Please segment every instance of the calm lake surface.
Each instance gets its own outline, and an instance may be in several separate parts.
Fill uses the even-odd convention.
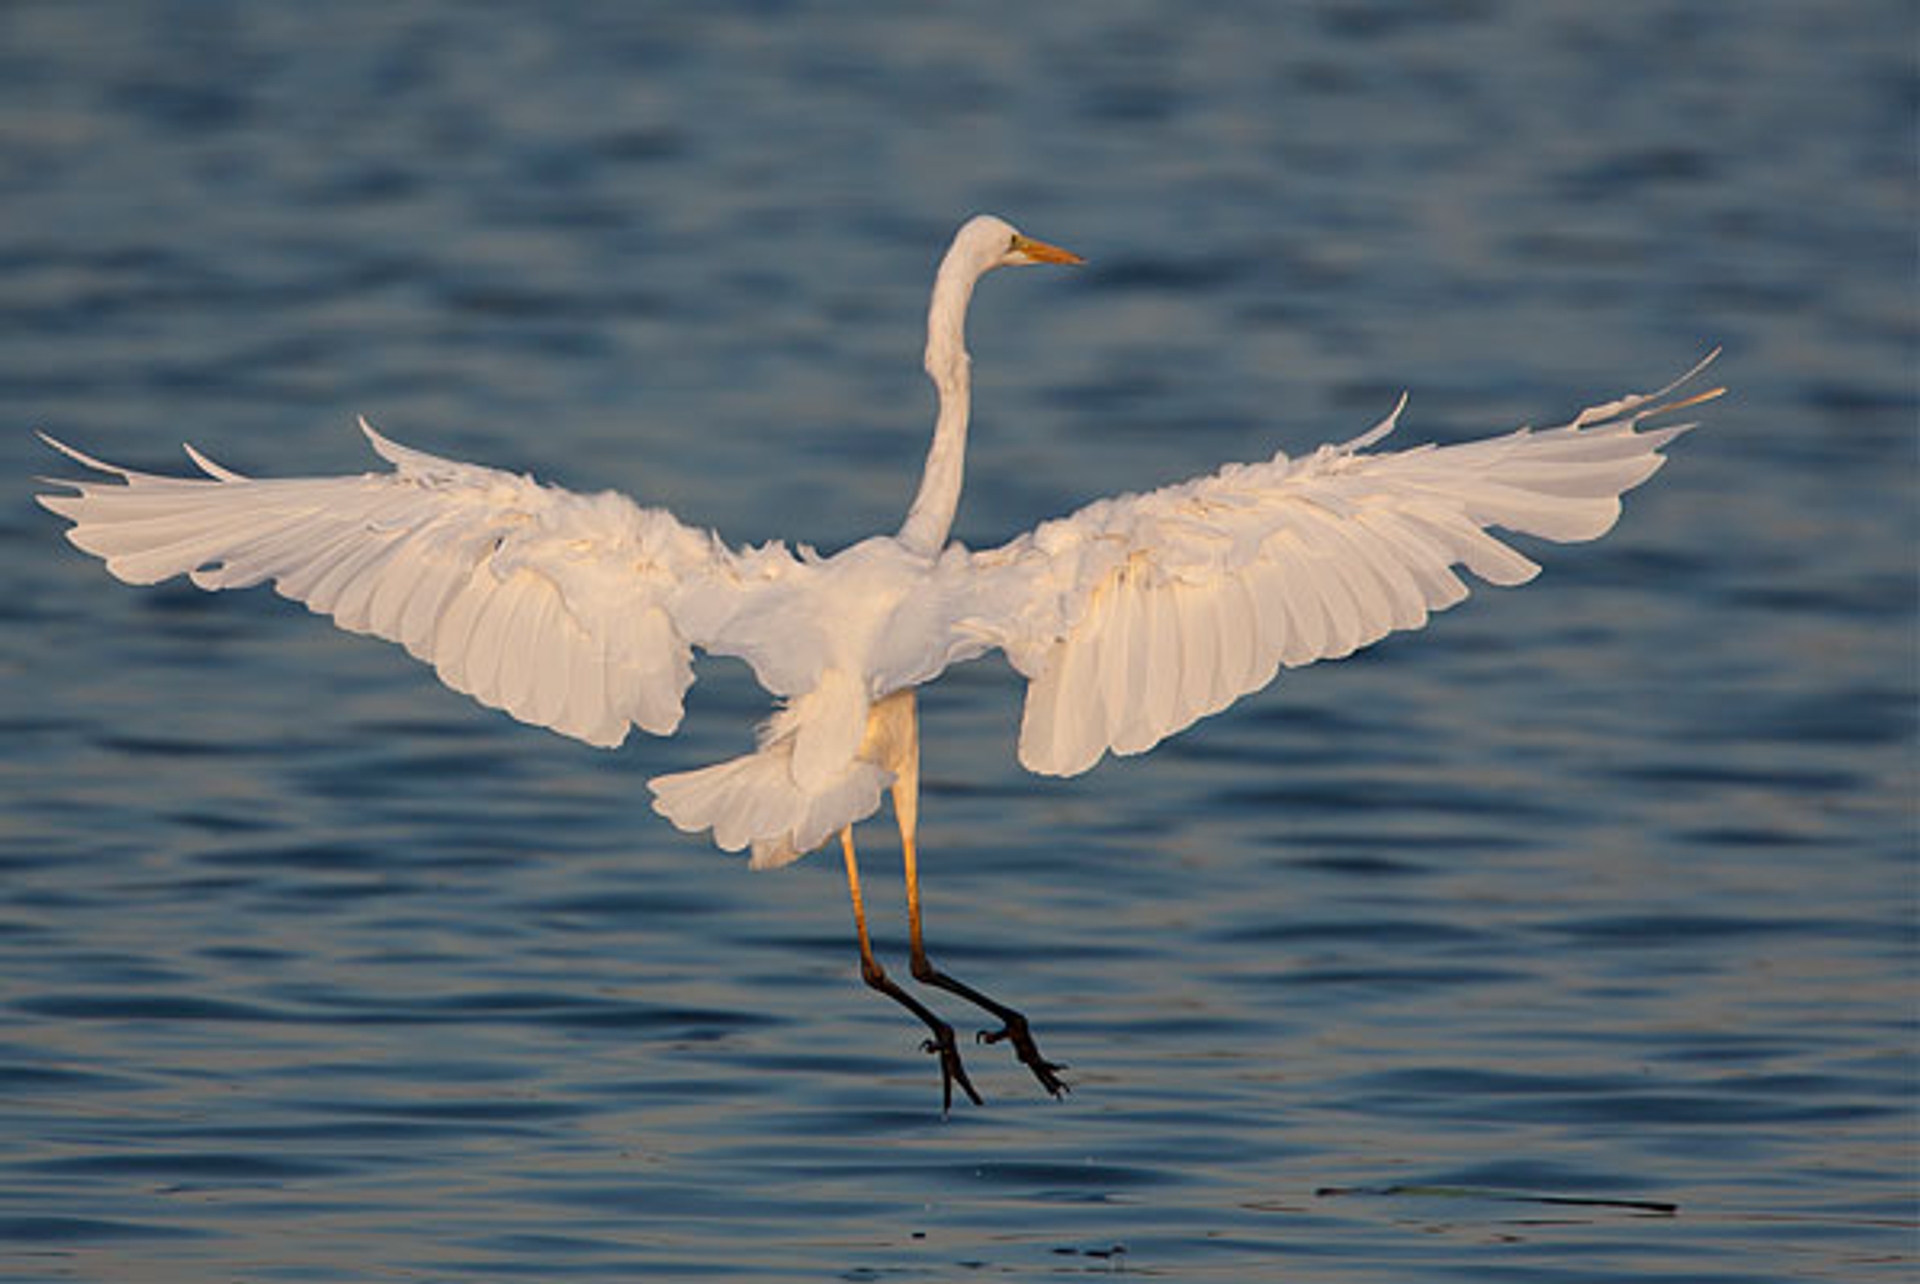
[[[1147,1278],[1330,1281],[1898,1280],[1916,1271],[1916,515],[1915,14],[1908,3],[1557,2],[898,6],[77,3],[13,0],[0,11],[0,476],[0,1009],[0,1277],[134,1281]],[[833,549],[900,520],[932,421],[919,332],[933,262],[962,217],[981,209],[1085,253],[1086,269],[995,276],[973,312],[977,427],[959,537],[984,546],[1091,499],[1357,433],[1411,390],[1402,444],[1498,431],[1666,380],[1716,343],[1731,390],[1599,545],[1529,550],[1548,570],[1348,662],[1303,670],[1146,756],[1053,782],[1013,764],[1021,687],[999,662],[963,669],[925,695],[924,877],[934,958],[1028,1012],[1074,1090],[1052,1102],[1001,1047],[967,1053],[988,1105],[943,1117],[917,1025],[860,984],[838,859],[759,876],[650,814],[643,779],[738,753],[767,705],[737,664],[706,663],[682,736],[598,753],[448,695],[398,649],[339,634],[274,596],[118,586],[30,502],[33,475],[61,471],[31,428],[141,467],[175,469],[182,438],[243,472],[355,472],[371,466],[353,414],[417,446],[644,498],[743,542],[782,536]],[[885,824],[863,830],[879,948],[905,973],[898,862]]]

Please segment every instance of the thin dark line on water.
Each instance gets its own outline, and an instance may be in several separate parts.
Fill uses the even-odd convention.
[[[1474,1198],[1502,1202],[1563,1206],[1612,1208],[1660,1216],[1676,1216],[1679,1212],[1679,1204],[1666,1201],[1593,1197],[1543,1195],[1455,1186],[1409,1184],[1377,1187],[1322,1187],[1315,1190],[1316,1197],[1329,1198],[1360,1196],[1387,1197]]]

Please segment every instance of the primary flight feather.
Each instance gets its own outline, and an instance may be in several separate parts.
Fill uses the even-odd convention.
[[[204,477],[159,476],[115,467],[47,437],[50,446],[112,480],[69,481],[39,502],[73,523],[67,537],[127,583],[150,584],[184,573],[206,590],[267,584],[347,629],[400,643],[450,687],[522,720],[601,747],[619,745],[632,727],[663,736],[679,727],[695,649],[742,658],[780,705],[746,756],[650,781],[657,811],[729,850],[751,847],[754,867],[778,866],[841,836],[867,980],[927,1022],[949,1100],[954,1082],[976,1099],[947,1025],[884,974],[869,947],[850,830],[891,792],[907,861],[913,973],[1000,1016],[1004,1037],[1051,1092],[1065,1089],[1018,1014],[933,968],[922,946],[915,854],[919,746],[912,692],[954,664],[999,649],[1028,681],[1018,758],[1038,774],[1076,775],[1110,752],[1133,755],[1270,682],[1281,668],[1341,657],[1460,601],[1469,592],[1456,567],[1497,585],[1524,583],[1539,568],[1491,532],[1498,529],[1560,542],[1595,539],[1616,522],[1620,495],[1649,478],[1684,425],[1643,427],[1651,416],[1718,395],[1718,390],[1662,404],[1682,382],[1591,408],[1563,427],[1395,452],[1374,451],[1401,411],[1349,443],[1243,465],[1144,494],[1102,500],[987,551],[947,543],[961,488],[970,404],[964,322],[974,283],[995,267],[1080,260],[986,215],[962,226],[939,267],[928,316],[926,363],[940,406],[922,482],[902,528],[822,559],[777,545],[743,549],[612,492],[586,496],[400,446],[361,424],[389,471],[339,477],[255,480],[187,450]]]

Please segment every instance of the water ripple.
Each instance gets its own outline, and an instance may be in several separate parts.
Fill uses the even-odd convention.
[[[0,507],[0,977],[0,1276],[97,1279],[1048,1279],[1101,1273],[1227,1280],[1905,1279],[1913,1273],[1915,682],[1913,83],[1908,6],[1703,5],[1435,4],[875,7],[501,6],[13,0],[0,55],[0,449],[16,502]],[[921,1023],[860,983],[837,852],[761,877],[652,816],[644,780],[742,752],[768,706],[734,662],[703,661],[681,736],[596,753],[447,695],[397,649],[339,635],[275,596],[114,585],[26,500],[27,478],[63,469],[28,434],[36,426],[136,466],[173,470],[183,437],[250,473],[364,470],[356,412],[425,447],[638,497],[743,541],[795,537],[827,548],[897,524],[931,411],[916,334],[939,237],[981,208],[1087,253],[1081,272],[996,276],[974,311],[975,430],[960,531],[977,548],[1092,499],[1353,434],[1410,391],[1403,444],[1467,439],[1654,382],[1715,342],[1730,388],[1602,542],[1525,548],[1545,570],[1341,664],[1311,667],[1137,759],[1054,781],[1015,766],[1021,687],[1001,663],[968,666],[926,696],[921,860],[928,946],[938,964],[1022,1010],[1074,1089],[1052,1101],[967,1002],[912,981],[896,840],[882,823],[861,833],[870,925],[883,962],[957,1030],[985,1106],[943,1115]]]

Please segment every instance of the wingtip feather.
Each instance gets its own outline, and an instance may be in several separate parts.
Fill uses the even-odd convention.
[[[41,430],[35,430],[35,435],[51,449],[84,466],[106,474],[130,479],[134,474],[129,470],[102,461],[64,442]],[[74,484],[60,479],[41,479],[56,484]]]
[[[1352,454],[1378,443],[1394,431],[1400,417],[1409,403],[1409,393],[1403,389],[1394,407],[1384,418],[1366,432],[1342,445],[1339,449],[1342,454]]]
[[[398,466],[405,450],[377,430],[364,415],[356,415],[357,425],[376,453],[382,458]]]
[[[195,448],[191,443],[182,443],[182,448],[192,462],[204,473],[215,480],[223,482],[235,482],[248,480],[244,475],[220,465]]]

